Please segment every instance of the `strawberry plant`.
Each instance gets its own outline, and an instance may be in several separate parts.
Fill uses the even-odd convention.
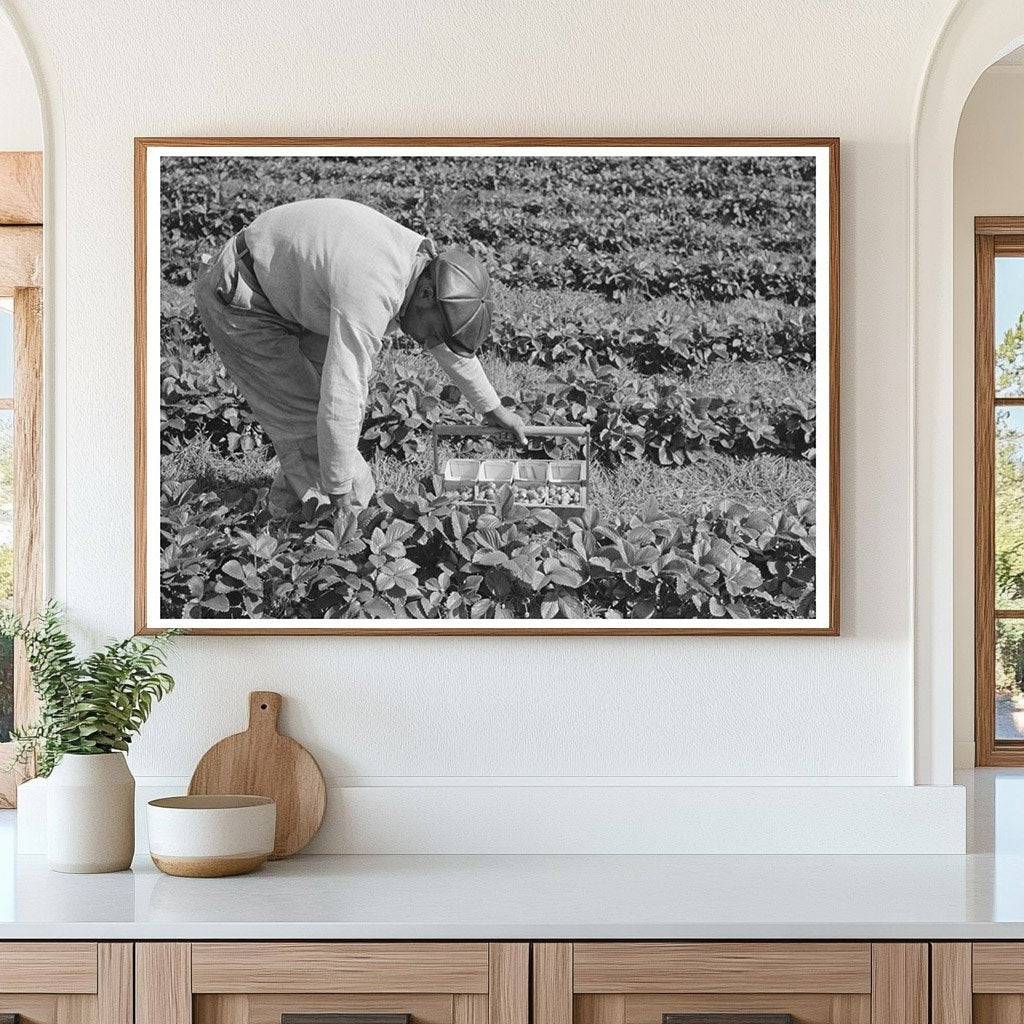
[[[184,487],[165,494],[177,510],[164,517],[160,586],[167,617],[384,618],[522,618],[772,617],[813,611],[814,513],[808,502],[771,515],[733,503],[680,520],[667,519],[652,508],[644,516],[600,518],[592,509],[566,521],[544,509],[528,511],[514,504],[508,492],[494,512],[471,517],[442,495],[382,495],[367,509],[345,523],[333,524],[328,515],[281,530],[256,511],[234,512],[212,494]]]

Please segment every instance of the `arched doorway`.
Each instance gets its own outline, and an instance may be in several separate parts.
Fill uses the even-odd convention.
[[[953,163],[956,134],[963,108],[976,81],[992,63],[1024,42],[1024,5],[1018,0],[962,0],[952,10],[938,38],[923,78],[912,131],[910,173],[913,193],[909,229],[914,261],[909,321],[913,341],[915,445],[914,460],[915,531],[914,548],[915,779],[920,784],[950,784],[953,770],[954,608],[954,540],[955,536],[953,386],[954,362]]]

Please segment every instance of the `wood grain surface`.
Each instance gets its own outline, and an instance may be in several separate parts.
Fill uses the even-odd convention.
[[[995,666],[994,491],[995,437],[994,425],[994,260],[992,235],[980,235],[976,237],[975,358],[975,690],[975,759],[978,766],[997,764],[995,737]]]
[[[764,993],[792,992],[867,993],[871,991],[871,951],[868,943],[662,943],[628,942],[624,943],[577,943],[574,947],[574,990],[579,993],[619,992],[624,993],[664,992],[739,992]]]
[[[973,1015],[972,996],[972,960],[971,943],[931,943],[931,983],[930,988],[931,1010],[931,1024],[971,1024]]]
[[[191,948],[189,943],[173,942],[140,942],[135,946],[135,1024],[192,1024]]]
[[[755,1017],[760,1014],[791,1015],[802,1024],[834,1024],[835,1002],[840,997],[869,1000],[867,996],[837,996],[826,993],[754,993],[658,993],[626,996],[624,1024],[663,1024],[664,1015],[685,1014],[699,1014],[709,1018],[736,1014]],[[727,1020],[723,1018],[720,1024],[727,1024]]]
[[[488,994],[472,993],[457,993],[452,995],[452,1018],[453,1024],[488,1024]]]
[[[97,963],[98,973],[96,1019],[99,1024],[134,1024],[134,945],[129,942],[100,943],[97,948]]]
[[[453,1024],[452,996],[448,994],[290,994],[214,995],[196,996],[197,1016],[195,1024],[217,1024],[213,1021],[199,1017],[199,1006],[218,1001],[243,1000],[246,1005],[245,1021],[249,1024],[281,1024],[284,1016],[305,1015],[325,1017],[334,1014],[360,1014],[367,1018],[409,1013],[414,1024]]]
[[[0,226],[0,296],[12,296],[17,288],[41,288],[43,281],[43,237],[42,228],[37,226]]]
[[[29,151],[7,151],[0,153],[0,225],[40,225],[43,221],[43,162],[42,153]]]
[[[579,994],[574,996],[574,1012],[575,1024],[625,1024],[625,1005],[626,997],[620,994]]]
[[[195,993],[327,993],[419,993],[488,992],[488,948],[486,943],[434,942],[401,942],[337,943],[299,942],[265,943],[211,942],[192,945],[192,986]]]
[[[573,1024],[573,948],[571,943],[534,943],[532,948],[533,962],[533,1024]]]
[[[95,997],[88,995],[36,994],[16,994],[12,995],[0,993],[0,1024],[70,1024],[80,1016],[80,1011],[75,1004],[84,1001],[94,1001]]]
[[[974,995],[972,1002],[972,1015],[967,1024],[1022,1024],[1024,1020],[1024,998],[1020,995],[983,993]]]
[[[872,948],[872,989],[871,1024],[929,1024],[929,951],[926,943],[873,943]]]
[[[0,948],[0,993],[54,993],[93,994],[97,992],[97,944],[93,942],[4,942]]]
[[[42,290],[35,288],[18,288],[14,297],[14,454],[14,606],[22,620],[30,618],[41,610],[43,599],[43,546],[42,529],[43,509],[42,425],[43,421],[43,335]],[[23,644],[18,642],[15,653],[15,723],[24,726],[36,720],[38,713],[38,699],[32,686],[31,674]]]
[[[488,1024],[529,1024],[530,1010],[530,960],[529,943],[497,942],[489,944],[488,998]]]
[[[987,993],[1024,994],[1024,943],[1016,942],[986,942],[973,944],[972,965],[972,988],[975,993]]]
[[[306,847],[319,830],[326,809],[326,789],[322,773],[315,759],[296,741],[281,734],[277,729],[282,702],[281,695],[266,690],[249,694],[249,722],[247,730],[223,739],[207,752],[196,767],[189,786],[189,795],[240,794],[268,797],[275,801],[277,816],[273,860],[291,856]]]

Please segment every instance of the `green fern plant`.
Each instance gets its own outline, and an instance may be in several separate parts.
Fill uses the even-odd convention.
[[[19,762],[24,763],[35,753],[37,774],[47,777],[65,754],[97,754],[127,750],[131,740],[148,718],[154,704],[173,689],[174,679],[163,670],[168,642],[175,630],[149,638],[134,637],[110,643],[81,659],[77,656],[56,604],[50,602],[40,614],[24,623],[13,612],[0,613],[0,634],[23,641],[33,685],[39,699],[40,717],[35,724],[11,731]]]

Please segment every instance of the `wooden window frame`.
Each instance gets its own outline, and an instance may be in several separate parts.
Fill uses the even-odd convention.
[[[14,469],[13,492],[14,518],[14,608],[25,618],[39,611],[42,599],[42,426],[43,404],[42,262],[43,248],[42,205],[42,157],[41,153],[0,152],[0,296],[14,299]],[[37,706],[24,653],[19,644],[14,656],[14,725],[24,725],[36,718]],[[32,774],[32,765],[13,767],[14,744],[0,742],[0,807],[15,807],[17,786]]]
[[[1024,766],[1024,741],[995,739],[995,632],[997,619],[1024,620],[1024,610],[998,610],[995,606],[995,419],[997,407],[1024,407],[1024,397],[997,399],[995,393],[995,259],[1000,256],[1024,256],[1024,215],[975,218],[975,752],[975,762],[978,767]]]

